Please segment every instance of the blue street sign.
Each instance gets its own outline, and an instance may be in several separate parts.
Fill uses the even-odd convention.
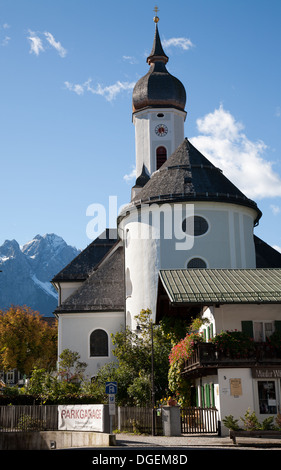
[[[117,382],[106,382],[106,388],[105,393],[108,394],[114,394],[114,396],[117,392]]]

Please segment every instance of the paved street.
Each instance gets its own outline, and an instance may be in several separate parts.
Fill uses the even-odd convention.
[[[241,448],[250,449],[281,449],[281,439],[246,438],[237,438],[237,445],[234,445],[232,441],[229,437],[219,437],[216,435],[184,435],[177,437],[154,436],[146,435],[136,435],[124,433],[116,434],[116,442],[118,447],[129,447],[144,448],[149,447],[186,448],[190,449],[194,448],[199,449],[243,449]]]

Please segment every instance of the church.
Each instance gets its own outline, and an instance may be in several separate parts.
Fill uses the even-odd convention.
[[[281,254],[254,235],[254,228],[259,224],[262,214],[256,203],[247,197],[184,136],[184,123],[187,116],[185,86],[167,70],[168,57],[163,50],[158,28],[159,17],[155,16],[155,33],[151,52],[147,59],[149,70],[135,85],[132,98],[133,123],[135,127],[136,181],[131,191],[131,200],[118,214],[117,229],[107,229],[51,280],[59,294],[58,306],[54,313],[58,320],[58,355],[66,348],[79,352],[81,359],[88,364],[87,375],[94,378],[101,366],[113,360],[111,335],[126,327],[136,329],[135,317],[143,309],[151,309],[154,322],[158,322],[165,315],[180,315],[189,318],[200,315],[209,319],[206,341],[221,330],[247,328],[256,341],[263,341],[268,334],[281,328]],[[197,390],[197,404],[216,406],[222,415],[238,412],[239,417],[250,405],[259,412],[266,403],[271,403],[271,411],[277,412],[280,401],[281,359],[257,364],[221,364],[215,362],[187,365],[184,372],[186,377],[192,379]],[[240,379],[237,395],[232,395],[231,384],[234,379]]]

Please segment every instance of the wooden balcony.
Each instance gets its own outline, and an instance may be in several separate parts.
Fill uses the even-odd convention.
[[[254,349],[247,356],[238,354],[232,355],[224,351],[218,351],[213,343],[198,343],[190,358],[186,360],[182,374],[187,377],[199,377],[203,375],[207,375],[214,374],[218,368],[223,368],[246,367],[246,368],[268,366],[281,366],[281,350],[274,349],[266,343],[254,343]]]

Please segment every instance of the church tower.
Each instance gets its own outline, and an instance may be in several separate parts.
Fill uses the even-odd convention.
[[[132,192],[132,197],[136,195],[140,187],[144,185],[152,174],[162,166],[162,165],[176,149],[184,139],[184,123],[186,116],[185,106],[186,102],[186,93],[183,84],[175,77],[168,72],[166,65],[169,59],[163,50],[157,24],[160,19],[156,16],[154,17],[155,27],[155,33],[153,45],[150,55],[147,58],[147,62],[150,68],[147,74],[140,79],[136,84],[133,91],[133,122],[135,126],[136,158],[136,174],[137,178],[136,185]]]
[[[255,202],[248,198],[184,136],[186,93],[183,84],[166,70],[167,58],[162,46],[158,29],[158,17],[154,17],[155,35],[151,53],[147,59],[150,69],[136,84],[133,93],[133,120],[135,128],[137,184],[132,188],[131,202],[122,208],[118,218],[118,230],[124,244],[125,270],[126,323],[130,328],[135,329],[135,317],[142,309],[150,308],[155,319],[159,271],[163,269],[219,269],[256,268],[253,228],[257,225],[262,214]]]

